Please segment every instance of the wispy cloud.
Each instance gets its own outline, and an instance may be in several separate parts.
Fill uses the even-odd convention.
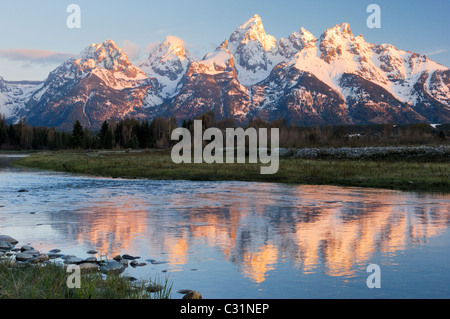
[[[70,53],[61,53],[52,51],[35,49],[17,49],[9,48],[7,49],[0,49],[0,57],[11,60],[16,61],[22,61],[28,64],[40,64],[45,65],[61,63],[69,59],[75,55]]]
[[[432,51],[425,54],[425,55],[430,56],[436,55],[447,52],[449,50],[447,49],[437,49],[439,50]]]

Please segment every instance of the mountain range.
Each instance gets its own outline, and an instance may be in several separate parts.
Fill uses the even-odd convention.
[[[77,119],[86,127],[98,128],[103,121],[131,117],[139,119],[151,119],[158,116],[173,116],[179,121],[196,117],[212,109],[218,119],[233,118],[238,124],[245,124],[254,117],[269,121],[282,118],[293,124],[304,125],[395,123],[450,123],[450,69],[420,54],[401,50],[390,44],[379,45],[366,42],[362,35],[354,36],[349,25],[345,23],[329,28],[318,38],[303,28],[280,40],[266,33],[260,17],[256,15],[240,26],[212,52],[199,59],[190,54],[181,39],[170,35],[153,50],[145,60],[133,65],[123,51],[111,39],[99,44],[92,44],[76,56],[61,64],[42,82],[23,81],[19,82],[6,81],[0,76],[0,114],[4,114],[8,120],[16,121],[24,116],[30,125],[51,126],[68,131]]]

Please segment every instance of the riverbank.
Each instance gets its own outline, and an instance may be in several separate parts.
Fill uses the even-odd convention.
[[[417,148],[380,148],[363,151],[358,149],[329,149],[325,150],[307,149],[281,152],[279,172],[272,175],[260,175],[261,163],[253,164],[184,164],[174,164],[168,150],[122,151],[97,151],[93,152],[75,151],[33,153],[16,161],[14,165],[26,167],[88,175],[117,178],[139,178],[173,180],[240,181],[322,185],[349,186],[394,189],[400,190],[450,193],[450,169],[449,160],[450,152],[448,147],[421,147]]]
[[[111,259],[101,255],[96,251],[87,251],[92,256],[84,259],[76,256],[63,254],[60,249],[54,249],[48,252],[39,251],[30,245],[23,245],[17,246],[18,240],[6,235],[0,235],[0,299],[170,299],[172,284],[167,278],[162,280],[158,278],[150,280],[144,280],[122,275],[127,267],[134,267],[144,266],[148,263],[138,261],[140,257],[126,254],[118,255]],[[78,279],[75,268],[70,269],[69,266],[78,268]]]

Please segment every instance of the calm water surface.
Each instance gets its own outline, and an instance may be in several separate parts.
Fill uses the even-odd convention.
[[[20,241],[19,245],[29,243],[42,252],[58,248],[64,253],[88,258],[87,250],[94,249],[109,257],[125,253],[141,257],[140,261],[155,260],[160,263],[127,269],[126,274],[145,279],[169,277],[173,284],[172,298],[182,298],[177,289],[198,289],[205,298],[282,298],[286,299],[307,298],[450,298],[450,195],[408,193],[396,191],[326,186],[298,186],[264,183],[129,180],[72,176],[66,174],[14,168],[6,164],[12,159],[4,156],[0,159],[0,234],[7,234]],[[368,264],[378,264],[381,268],[381,289],[367,289],[366,281],[370,273],[366,272]],[[17,192],[23,188],[28,192]]]

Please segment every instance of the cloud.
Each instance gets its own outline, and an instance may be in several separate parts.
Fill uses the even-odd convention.
[[[158,41],[154,41],[156,42],[149,43],[145,48],[145,53],[149,54],[150,53],[157,47],[162,43]]]
[[[140,58],[141,54],[141,50],[137,44],[133,42],[128,40],[124,40],[123,42],[122,49],[123,51],[127,56],[130,60],[136,60]]]
[[[7,49],[0,49],[0,57],[11,60],[16,61],[21,61],[26,62],[25,65],[34,64],[43,64],[41,65],[57,64],[61,63],[69,59],[74,56],[74,54],[68,53],[61,53],[52,51],[35,49],[15,49],[9,48]]]
[[[425,55],[430,56],[436,55],[447,52],[449,50],[445,49],[437,49],[439,50],[432,51],[425,54]]]

